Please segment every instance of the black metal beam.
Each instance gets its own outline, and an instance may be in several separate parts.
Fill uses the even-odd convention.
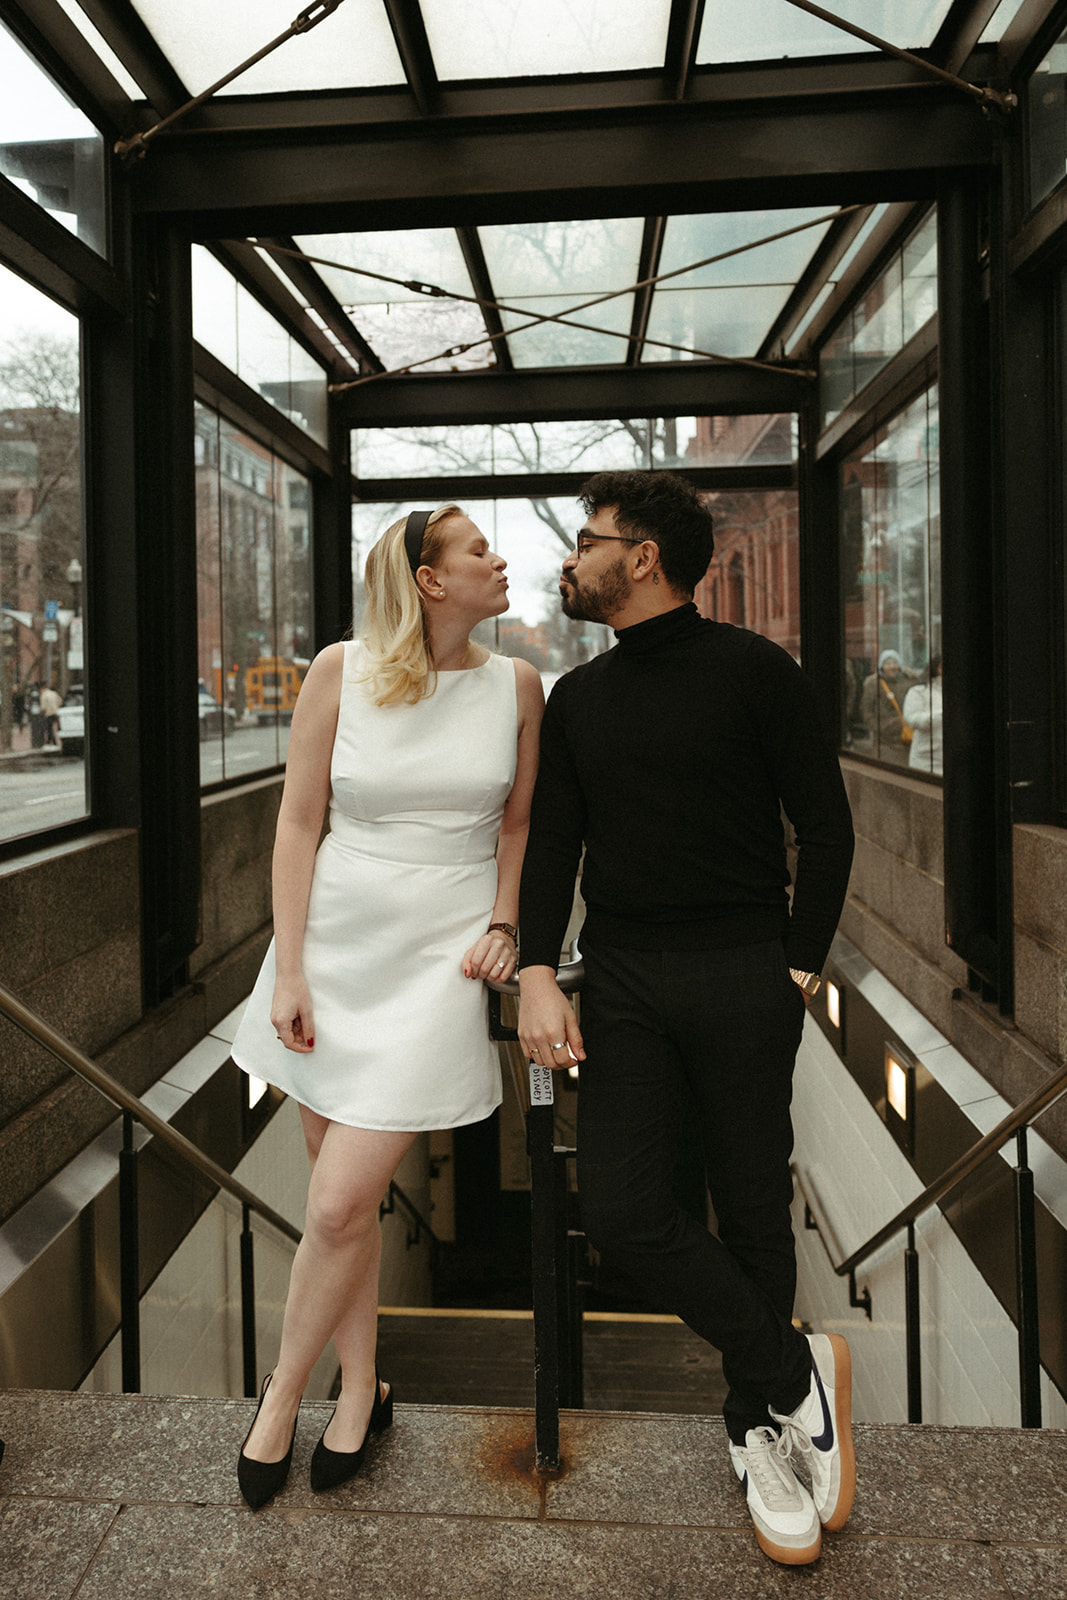
[[[437,77],[418,0],[383,0],[400,58],[417,107],[421,116],[429,116],[436,110],[437,94]]]
[[[811,382],[799,369],[783,366],[777,370],[696,361],[647,364],[634,370],[624,366],[412,375],[382,378],[339,393],[334,401],[342,418],[352,427],[398,427],[505,421],[592,420],[631,417],[781,413],[799,408]]]
[[[77,0],[80,6],[146,93],[153,107],[160,113],[168,114],[189,100],[190,92],[152,35],[130,0]]]
[[[664,65],[664,70],[674,99],[681,100],[685,98],[694,65],[706,0],[672,0]]]
[[[635,293],[627,361],[627,366],[635,366],[641,358],[643,342],[646,337],[653,296],[653,286],[645,281],[651,278],[658,272],[667,218],[657,216],[645,218],[638,268],[638,282],[645,285]]]
[[[930,59],[944,70],[958,74],[977,45],[985,28],[1000,4],[1000,0],[956,0],[944,20],[929,49]]]
[[[1037,40],[1046,39],[1050,44],[1057,28],[1064,24],[1062,0],[1025,0],[1000,41],[998,53],[1004,70],[1013,75],[1020,67],[1027,65]]]
[[[888,106],[824,105],[783,108],[775,115],[729,115],[686,104],[660,107],[654,115],[595,123],[561,118],[523,129],[512,124],[393,133],[342,130],[268,140],[169,135],[153,147],[133,202],[144,212],[177,214],[196,234],[331,231],[472,223],[841,203],[932,196],[942,173],[989,165],[992,139],[986,120],[970,102],[923,89]]]
[[[477,230],[469,226],[460,226],[457,230],[458,239],[471,280],[474,293],[483,302],[482,311],[487,333],[493,337],[492,349],[498,369],[509,372],[513,370],[513,363],[502,320],[495,304],[495,293]]]
[[[432,477],[379,479],[362,477],[353,480],[353,498],[365,503],[419,500],[441,503],[451,500],[460,502],[490,499],[537,499],[575,496],[590,474],[585,470],[578,472],[553,472],[507,475],[441,475]],[[788,490],[797,487],[797,472],[791,465],[772,466],[696,467],[685,462],[677,468],[700,489],[730,491]]]
[[[0,175],[0,258],[75,310],[85,313],[96,312],[103,305],[117,311],[125,310],[130,299],[127,285],[111,265],[5,178]]]
[[[314,470],[328,474],[334,469],[325,447],[321,446],[260,394],[235,375],[204,347],[194,342],[193,354],[196,377],[196,397],[225,412],[230,418],[302,471]]]
[[[252,245],[246,240],[212,241],[207,247],[226,268],[307,351],[321,361],[334,381],[343,381],[351,375],[351,368],[339,360],[335,348],[321,330],[307,314],[304,306],[263,260]]]
[[[803,347],[811,350],[818,344],[826,330],[832,326],[865,278],[877,270],[877,265],[911,225],[920,208],[908,202],[899,202],[889,206],[880,221],[872,231],[864,246],[839,279],[834,290],[810,322],[804,334]],[[788,352],[795,357],[797,353],[795,348]]]

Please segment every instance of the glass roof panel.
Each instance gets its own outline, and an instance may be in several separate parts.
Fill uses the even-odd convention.
[[[787,0],[748,0],[743,6],[736,0],[707,0],[697,54],[698,64],[720,63],[872,51],[875,47],[842,30],[789,4]],[[951,0],[824,0],[824,8],[902,48],[928,47],[951,6]]]
[[[417,372],[481,369],[493,364],[494,356],[480,308],[461,302],[436,299],[415,304],[397,304],[359,305],[353,317],[359,331],[389,372],[410,366]],[[474,346],[468,351],[455,349],[468,344]]]
[[[1026,0],[1002,0],[981,36],[979,43],[999,42],[1004,36]]]
[[[587,326],[577,328],[554,322],[543,322],[533,326],[526,326],[534,318],[567,314],[578,302],[574,295],[530,297],[517,302],[523,313],[501,312],[502,322],[509,335],[508,345],[514,366],[522,368],[623,362],[627,352],[626,342],[632,321],[633,295],[626,295],[575,314],[575,319]],[[527,331],[512,332],[520,327]]]
[[[673,350],[651,345],[643,349],[642,360],[688,359],[692,355],[753,356],[793,287],[792,282],[767,285],[708,289],[659,289],[654,298],[648,329],[648,337],[680,348]]]
[[[563,314],[597,296],[629,290],[636,280],[644,223],[639,217],[493,226],[480,229],[480,238],[496,299],[535,316]],[[516,366],[612,362],[623,360],[627,351],[623,340],[610,334],[570,329],[548,322],[508,340]],[[576,320],[595,328],[628,335],[633,313],[633,294],[627,291],[610,300],[574,313]],[[510,330],[528,319],[502,311],[503,326]]]
[[[131,99],[145,98],[144,91],[93,24],[76,0],[59,0],[62,9],[79,30],[90,47],[104,64]]]
[[[457,236],[452,229],[396,230],[347,234],[302,235],[295,240],[300,251],[340,265],[328,266],[315,262],[315,270],[345,307],[367,304],[393,304],[415,301],[428,302],[428,298],[397,283],[385,283],[347,267],[399,280],[415,280],[441,287],[451,292],[472,296],[473,289]]]
[[[381,0],[350,0],[308,33],[295,36],[223,90],[221,94],[244,94],[403,84],[405,76]],[[137,11],[191,93],[198,94],[287,29],[298,12],[293,0],[256,0],[256,5],[220,5],[214,0],[132,0]]]
[[[438,78],[445,81],[494,77],[539,76],[663,67],[671,0],[585,0],[578,6],[571,0],[542,0],[535,6],[524,0],[465,0],[461,8],[452,0],[422,0],[421,8]]]
[[[662,275],[732,250],[740,252],[669,281],[677,288],[720,287],[746,284],[795,283],[829,226],[829,220],[818,224],[817,219],[831,216],[825,208],[725,213],[671,217],[667,224],[658,272]],[[764,245],[757,242],[792,228],[802,229]],[[810,222],[818,225],[802,227]]]

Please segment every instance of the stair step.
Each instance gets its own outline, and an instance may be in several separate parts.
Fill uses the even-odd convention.
[[[1067,1434],[1057,1431],[856,1425],[858,1491],[848,1528],[826,1538],[818,1565],[802,1573],[776,1566],[758,1550],[718,1418],[568,1412],[560,1419],[565,1476],[544,1484],[533,1471],[533,1423],[529,1410],[397,1405],[396,1425],[372,1447],[361,1476],[335,1493],[315,1497],[308,1485],[309,1456],[331,1412],[325,1403],[302,1407],[290,1480],[276,1500],[255,1516],[238,1500],[236,1454],[254,1411],[254,1401],[12,1391],[0,1394],[0,1435],[8,1444],[0,1472],[0,1594],[10,1600],[203,1600],[203,1596],[360,1596],[360,1600],[497,1600],[505,1594],[528,1600],[643,1600],[772,1600],[804,1591],[817,1599],[1060,1600],[1067,1592]]]
[[[392,1308],[382,1311],[379,1322],[379,1366],[405,1400],[421,1404],[504,1406],[533,1406],[534,1398],[532,1313]],[[726,1391],[719,1355],[676,1317],[588,1312],[582,1325],[585,1409],[720,1416]]]

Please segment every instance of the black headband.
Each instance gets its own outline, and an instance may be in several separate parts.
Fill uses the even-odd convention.
[[[420,564],[422,545],[426,527],[433,511],[416,511],[409,514],[406,520],[404,542],[408,561],[413,577],[416,573]]]

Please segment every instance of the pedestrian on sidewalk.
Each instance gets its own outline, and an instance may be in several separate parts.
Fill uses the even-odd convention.
[[[792,1324],[796,1271],[791,1216],[791,1080],[805,1013],[840,915],[852,860],[853,831],[839,763],[808,679],[786,651],[755,633],[701,618],[691,599],[713,553],[712,518],[695,489],[677,474],[599,473],[581,491],[586,519],[562,568],[560,591],[566,616],[611,625],[617,646],[561,678],[547,703],[520,903],[520,1041],[532,1060],[560,1070],[579,1062],[578,1180],[582,1225],[591,1244],[722,1352],[730,1455],[765,1553],[786,1564],[809,1563],[821,1553],[821,1529],[844,1526],[854,1491],[848,1348],[838,1335],[804,1337]],[[696,1104],[717,1236],[677,1204],[672,1185],[674,1154],[688,1106]],[[554,979],[583,849],[582,888],[587,914],[580,940],[585,969],[580,1026]],[[799,852],[791,905],[782,810],[794,827]],[[792,1471],[800,1457],[811,1478],[811,1493]]]

